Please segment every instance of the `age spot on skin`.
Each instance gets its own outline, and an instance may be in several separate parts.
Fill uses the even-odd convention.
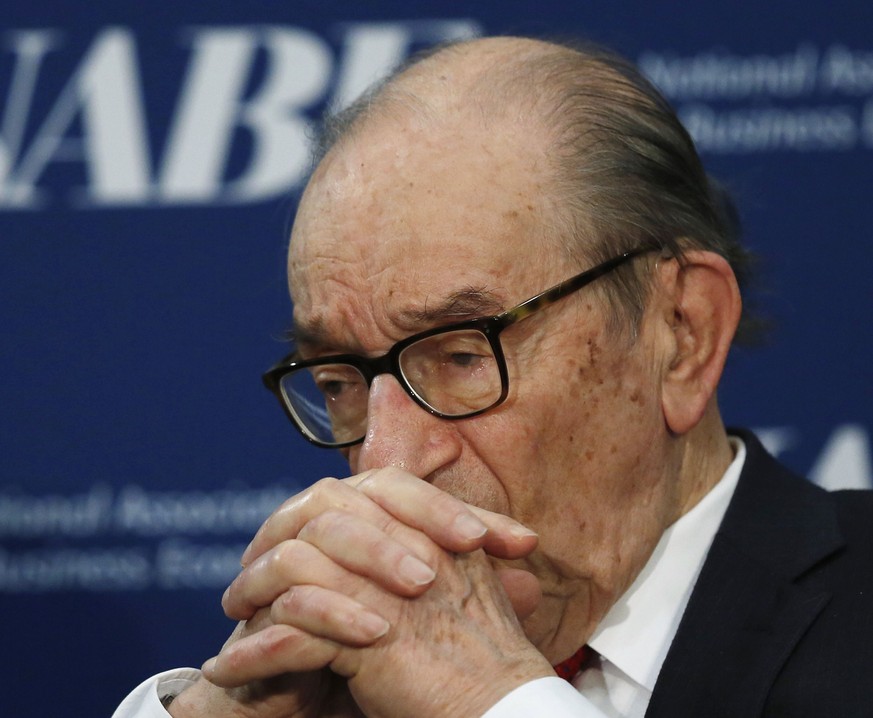
[[[588,350],[589,360],[589,364],[593,367],[597,365],[599,357],[602,351],[598,344],[590,337],[586,341],[586,345]]]

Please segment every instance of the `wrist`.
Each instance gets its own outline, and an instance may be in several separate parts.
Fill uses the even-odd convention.
[[[174,695],[169,694],[161,698],[161,702],[168,714],[173,718],[205,718],[209,716],[233,716],[234,712],[225,710],[218,712],[214,712],[222,704],[217,702],[219,698],[226,702],[225,691],[215,686],[201,677],[197,682]],[[229,706],[225,705],[225,709]]]

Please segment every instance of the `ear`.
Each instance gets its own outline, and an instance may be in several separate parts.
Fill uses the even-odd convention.
[[[660,260],[656,270],[658,299],[656,303],[665,349],[661,393],[662,411],[669,429],[676,434],[683,434],[697,426],[714,396],[741,313],[741,300],[736,278],[728,262],[717,253],[695,250],[687,253],[681,262],[674,259]]]

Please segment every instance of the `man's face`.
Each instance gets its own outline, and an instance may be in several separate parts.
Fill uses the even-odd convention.
[[[370,392],[367,437],[348,456],[353,471],[396,465],[472,504],[511,515],[540,534],[539,549],[523,565],[539,577],[545,600],[524,626],[531,640],[553,661],[576,649],[641,568],[663,530],[676,516],[675,466],[670,465],[659,393],[660,357],[645,322],[636,343],[608,336],[595,287],[589,287],[506,330],[501,336],[511,381],[506,403],[481,416],[457,421],[438,420],[415,405],[391,376],[376,377]],[[428,129],[411,122],[375,125],[333,151],[318,170],[301,203],[292,238],[289,269],[301,350],[306,357],[337,353],[382,354],[398,340],[433,326],[497,313],[584,269],[565,259],[551,225],[549,177],[543,149],[532,145],[530,134],[507,128],[474,129],[475,122]]]

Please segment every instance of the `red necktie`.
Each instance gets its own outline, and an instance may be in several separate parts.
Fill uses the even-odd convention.
[[[586,645],[583,645],[576,653],[553,667],[558,676],[570,682],[585,666],[585,664],[591,660],[596,653]]]

